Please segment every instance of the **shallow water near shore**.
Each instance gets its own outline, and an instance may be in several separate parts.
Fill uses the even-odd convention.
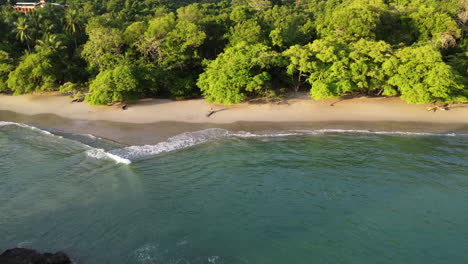
[[[198,131],[164,136],[152,143],[132,145],[87,134],[75,134],[54,130],[45,130],[21,123],[0,122],[0,250],[18,246],[34,248],[45,251],[65,251],[78,263],[342,263],[464,263],[468,261],[465,251],[468,245],[468,209],[468,135],[456,129],[444,131],[369,131],[365,129],[293,129],[260,133],[222,128],[204,128]]]

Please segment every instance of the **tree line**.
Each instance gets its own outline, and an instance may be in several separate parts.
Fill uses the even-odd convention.
[[[289,91],[308,91],[313,99],[338,97],[346,94],[378,96],[399,96],[408,103],[453,102],[468,101],[468,0],[211,0],[143,0],[63,0],[59,2],[68,6],[65,10],[51,4],[27,14],[14,11],[7,0],[0,0],[0,92],[19,94],[41,91],[55,91],[86,94],[85,100],[91,104],[109,104],[114,102],[134,100],[145,97],[163,97],[180,99],[204,96],[209,102],[232,104],[256,97],[275,98]]]

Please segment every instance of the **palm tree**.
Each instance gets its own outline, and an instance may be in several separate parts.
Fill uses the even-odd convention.
[[[43,16],[37,12],[31,12],[27,15],[28,23],[30,26],[31,32],[31,36],[34,41],[38,39],[41,34],[45,33],[46,32],[42,32],[43,22]]]
[[[21,42],[22,43],[26,42],[29,52],[31,52],[29,41],[31,40],[30,29],[28,24],[25,18],[24,17],[20,17],[17,22],[14,23],[16,27],[16,32],[17,32],[16,36]]]
[[[51,50],[56,51],[60,50],[64,48],[62,41],[60,41],[57,37],[57,35],[46,33],[44,35],[42,40],[37,40],[36,45],[36,50]]]
[[[75,48],[76,50],[77,46],[77,38],[76,34],[79,34],[81,30],[82,26],[82,22],[77,10],[73,9],[69,9],[65,15],[65,31],[69,33],[70,35],[74,36]]]

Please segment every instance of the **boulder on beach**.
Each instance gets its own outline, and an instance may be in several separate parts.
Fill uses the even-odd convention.
[[[23,248],[12,248],[14,249],[9,249],[3,252],[0,256],[0,263],[3,264],[69,264],[72,262],[69,258],[65,253],[61,252],[53,253],[55,254],[49,253],[44,253],[42,254],[37,252],[36,250]]]

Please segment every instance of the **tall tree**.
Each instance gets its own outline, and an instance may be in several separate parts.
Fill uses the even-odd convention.
[[[25,17],[20,17],[17,22],[14,23],[16,27],[16,29],[17,35],[16,33],[17,38],[22,42],[20,43],[26,43],[29,52],[31,52],[30,43],[30,42],[32,39],[30,31],[30,27]]]
[[[75,9],[68,9],[65,14],[64,21],[65,19],[65,31],[73,38],[75,45],[75,49],[77,49],[77,39],[79,35],[80,35],[82,31],[83,25],[81,18],[77,10]]]

